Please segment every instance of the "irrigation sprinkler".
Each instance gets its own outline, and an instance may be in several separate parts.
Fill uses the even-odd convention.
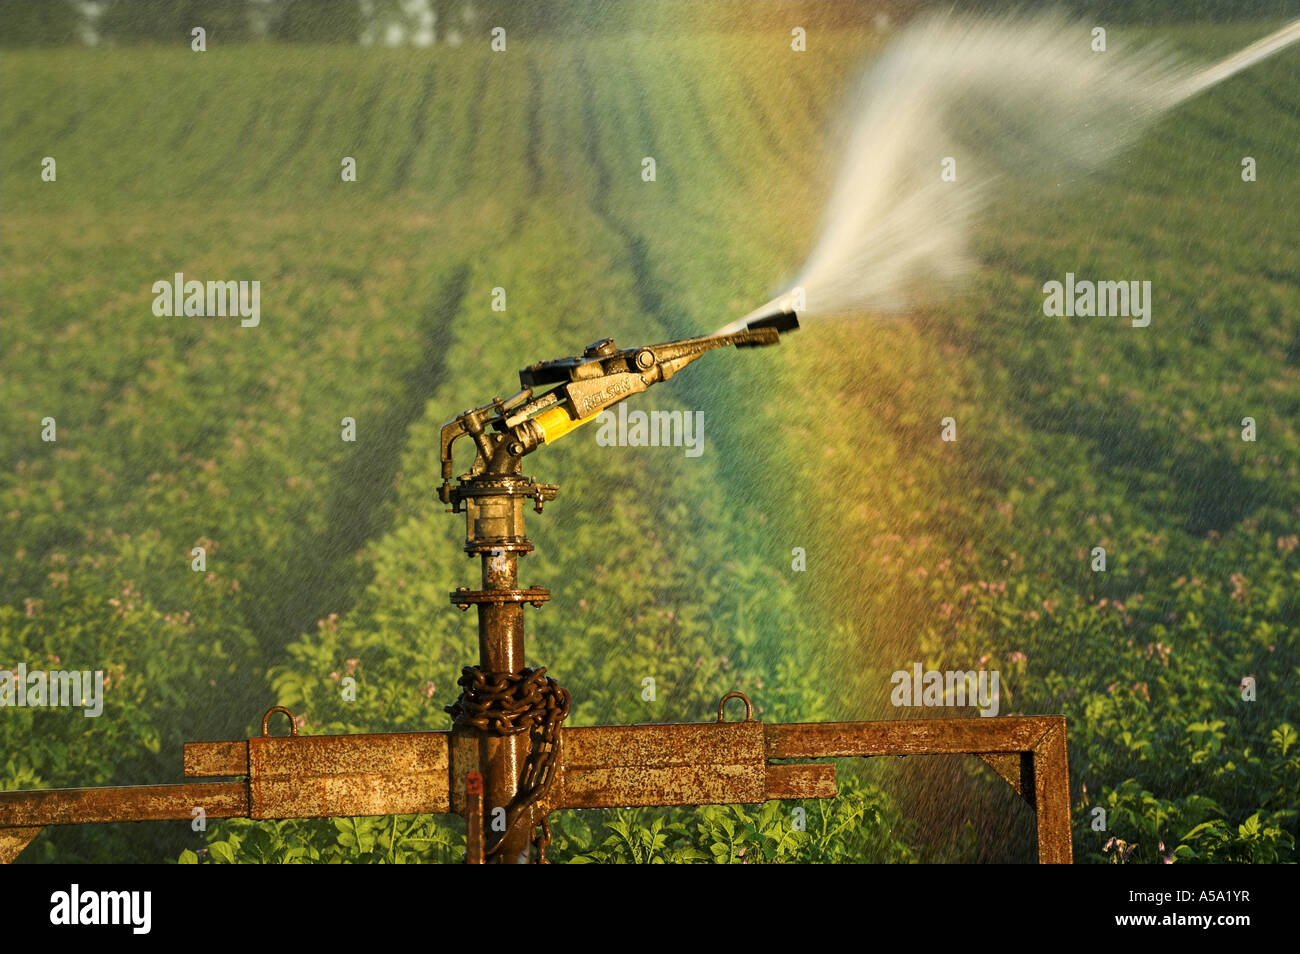
[[[546,862],[550,813],[562,809],[753,803],[782,799],[833,798],[836,794],[836,764],[813,759],[919,754],[972,754],[981,758],[1035,808],[1039,862],[1069,863],[1072,859],[1065,724],[1063,716],[792,724],[766,724],[754,719],[752,702],[740,691],[723,695],[713,722],[565,728],[571,696],[546,670],[525,665],[524,608],[549,601],[547,589],[518,586],[518,559],[535,549],[524,533],[524,501],[540,513],[559,489],[522,474],[522,460],[627,398],[669,378],[712,349],[770,346],[799,325],[795,313],[778,309],[749,321],[743,330],[624,350],[608,338],[591,345],[579,356],[541,362],[520,371],[520,392],[462,413],[441,429],[441,500],[466,518],[466,554],[481,558],[481,589],[460,587],[449,595],[454,606],[478,609],[479,663],[463,669],[460,698],[446,708],[453,720],[451,731],[298,737],[294,714],[280,705],[265,712],[260,736],[244,740],[186,743],[183,774],[194,781],[179,784],[0,792],[0,861],[12,862],[44,826],[148,820],[190,820],[200,807],[208,818],[270,819],[456,813],[467,820],[467,862]],[[476,452],[469,470],[454,480],[453,446],[470,437]],[[279,712],[289,719],[290,736],[271,736],[270,719]],[[744,707],[743,721],[727,721],[725,706],[733,700]]]

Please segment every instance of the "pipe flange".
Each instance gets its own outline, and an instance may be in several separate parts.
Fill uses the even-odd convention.
[[[512,604],[527,603],[537,608],[550,599],[549,589],[536,587],[526,589],[474,590],[459,588],[450,594],[450,603],[465,611],[472,605],[481,604]]]
[[[467,542],[464,548],[466,553],[472,556],[496,551],[513,552],[524,554],[534,552],[534,545],[526,539],[520,538],[496,538],[485,540],[479,540]]]

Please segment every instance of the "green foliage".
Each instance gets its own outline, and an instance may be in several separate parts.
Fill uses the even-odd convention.
[[[901,822],[893,805],[878,789],[869,788],[845,788],[835,801],[773,802],[758,806],[709,806],[689,810],[625,809],[602,812],[573,812],[565,815],[548,856],[573,863],[704,863],[727,864],[801,863],[896,863],[916,860],[912,851],[899,839]],[[794,827],[795,808],[805,812],[803,831]]]
[[[74,556],[55,550],[40,562],[50,580],[39,597],[27,597],[22,608],[0,604],[0,660],[13,671],[21,661],[30,670],[73,670],[103,673],[102,714],[87,717],[85,708],[5,708],[0,723],[0,778],[3,788],[43,788],[153,782],[176,774],[176,753],[209,724],[238,724],[237,701],[244,697],[244,683],[259,657],[250,634],[226,615],[238,599],[230,580],[213,573],[192,579],[184,598],[170,606],[153,603],[139,584],[169,560],[157,533],[136,538],[111,533],[88,541],[99,553]],[[27,849],[24,859],[113,861],[140,849],[137,840],[120,831],[91,841],[62,830]]]
[[[875,786],[850,782],[835,801],[770,802],[760,806],[709,806],[698,809],[624,809],[572,812],[554,816],[548,859],[556,863],[755,863],[907,862],[915,860],[914,853],[898,840],[905,826],[891,800]],[[243,820],[228,822],[209,831],[204,849],[182,851],[178,863],[446,863],[464,859],[464,825],[435,816],[394,816],[385,818],[332,819],[327,821],[251,823]]]
[[[206,846],[198,851],[186,850],[179,857],[179,863],[331,864],[344,863],[382,864],[447,863],[462,860],[464,855],[464,834],[455,835],[445,821],[429,816],[389,816],[382,817],[343,818],[309,822],[295,821],[252,823],[246,820],[231,821],[208,833]]]
[[[1276,863],[1294,860],[1294,830],[1295,810],[1255,812],[1239,824],[1228,822],[1224,808],[1212,799],[1198,794],[1176,799],[1158,798],[1130,778],[1114,789],[1108,789],[1099,802],[1105,808],[1113,835],[1088,853],[1087,860],[1114,863]]]

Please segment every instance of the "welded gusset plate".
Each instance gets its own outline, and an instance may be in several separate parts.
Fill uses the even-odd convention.
[[[1024,752],[1007,752],[1003,753],[981,753],[977,756],[1009,784],[1015,792],[1031,805],[1035,805],[1035,798],[1033,782],[1033,760],[1032,753]]]
[[[40,827],[25,827],[23,828],[0,828],[0,864],[11,864],[43,828]]]

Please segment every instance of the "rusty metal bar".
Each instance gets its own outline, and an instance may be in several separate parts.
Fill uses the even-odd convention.
[[[249,812],[248,786],[243,782],[193,783],[6,792],[0,792],[0,828],[44,827],[54,825],[132,821],[191,820],[194,808],[202,808],[207,818],[246,817]]]
[[[248,739],[233,741],[203,742],[188,742],[184,744],[184,776],[189,777],[225,777],[244,776],[248,774]]]
[[[837,796],[836,767],[833,763],[787,764],[769,764],[766,769],[767,800],[776,800],[818,798],[833,798]]]
[[[1066,864],[1072,863],[1072,836],[1070,822],[1068,763],[1065,720],[1063,716],[1042,717],[1051,726],[1033,749],[1033,793],[1037,819],[1038,850],[1040,863]]]
[[[354,816],[450,812],[449,787],[450,758],[447,732],[431,732],[298,737],[261,737],[248,740],[185,744],[185,774],[190,777],[245,776],[249,778],[249,818],[268,818]]]
[[[1057,717],[1004,717],[1000,718],[916,720],[838,723],[777,724],[767,725],[767,758],[774,759],[921,754],[974,754],[1030,751],[1048,727],[1043,720]]]
[[[765,759],[764,748],[765,729],[772,728],[759,722],[713,723],[675,723],[620,726],[572,727],[563,730],[565,771],[577,768],[620,766],[688,766],[698,764],[753,764],[761,766]]]
[[[556,807],[583,808],[702,804],[753,803],[768,800],[762,724],[757,722],[674,724],[572,728],[563,729],[563,765]]]
[[[470,864],[485,864],[483,780],[480,772],[468,772],[465,777],[465,785],[467,796],[467,806],[465,814],[467,825],[466,852],[466,862]]]
[[[396,733],[352,736],[268,737],[250,739],[248,743],[249,817],[257,819],[299,817],[354,816],[448,812],[449,808],[449,761],[447,733]]]

